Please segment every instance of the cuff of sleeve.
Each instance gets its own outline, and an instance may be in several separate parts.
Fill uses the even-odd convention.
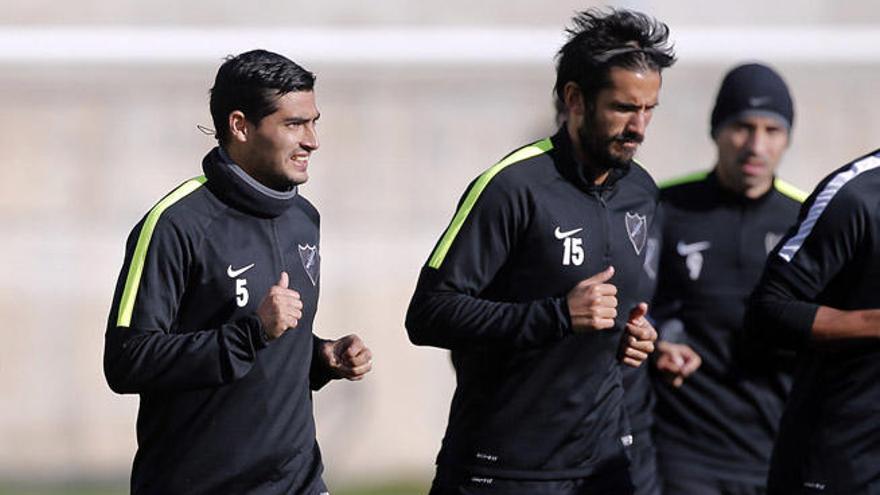
[[[784,311],[780,316],[783,328],[789,329],[790,333],[787,337],[791,339],[795,344],[796,348],[800,348],[808,344],[812,336],[812,329],[818,310],[817,304],[800,301],[793,301],[788,304]]]
[[[557,337],[560,339],[573,333],[570,311],[569,310],[566,297],[559,297],[554,299],[554,307],[556,308],[558,325]]]
[[[749,307],[744,318],[744,325],[749,338],[777,348],[793,350],[798,350],[809,344],[812,334],[812,328],[818,309],[818,305],[805,301],[791,300],[781,300],[777,298],[752,296]]]
[[[309,379],[310,383],[310,389],[316,391],[320,389],[334,378],[332,371],[325,363],[320,353],[320,349],[323,344],[330,341],[313,335],[313,350],[311,367]]]
[[[254,349],[257,350],[267,347],[270,342],[267,335],[263,329],[261,321],[254,313],[239,320],[238,323],[240,327],[247,330],[251,343]]]

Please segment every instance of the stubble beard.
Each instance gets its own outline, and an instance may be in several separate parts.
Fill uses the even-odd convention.
[[[635,155],[635,150],[628,152],[614,153],[611,148],[615,142],[632,142],[641,143],[644,137],[630,133],[619,134],[605,138],[596,129],[595,119],[591,116],[585,118],[578,131],[583,153],[595,167],[597,172],[601,173],[608,170],[626,168]]]

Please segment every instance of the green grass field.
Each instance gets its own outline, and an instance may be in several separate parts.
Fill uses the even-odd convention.
[[[0,483],[0,495],[126,495],[128,491],[127,486],[122,484],[102,484],[98,485],[86,484],[54,484],[50,485],[42,484],[8,484]],[[333,488],[332,495],[426,495],[428,488],[429,482],[397,482],[386,484],[378,484],[359,488],[345,487]]]

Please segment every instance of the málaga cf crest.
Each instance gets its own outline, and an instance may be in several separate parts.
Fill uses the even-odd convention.
[[[307,245],[298,245],[298,251],[302,264],[312,283],[316,285],[319,276],[320,262],[320,255],[316,246],[305,244]]]
[[[647,237],[647,226],[646,215],[640,215],[636,213],[627,212],[625,216],[625,222],[628,235],[637,255],[640,255],[646,243]]]

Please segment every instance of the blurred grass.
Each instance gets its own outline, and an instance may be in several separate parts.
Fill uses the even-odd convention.
[[[334,489],[331,485],[331,495],[426,495],[430,486],[429,482],[420,483],[412,482],[400,482],[359,488],[345,487],[340,487],[340,489]]]
[[[98,486],[87,484],[76,484],[72,485],[64,484],[31,484],[0,484],[0,495],[124,495],[128,493],[128,489],[126,485],[107,485],[103,484]]]
[[[128,495],[128,484],[102,484],[98,485],[85,483],[67,484],[8,484],[0,483],[0,495]],[[429,482],[393,482],[385,484],[377,484],[359,488],[349,487],[337,487],[331,486],[331,495],[424,495],[428,492]]]

